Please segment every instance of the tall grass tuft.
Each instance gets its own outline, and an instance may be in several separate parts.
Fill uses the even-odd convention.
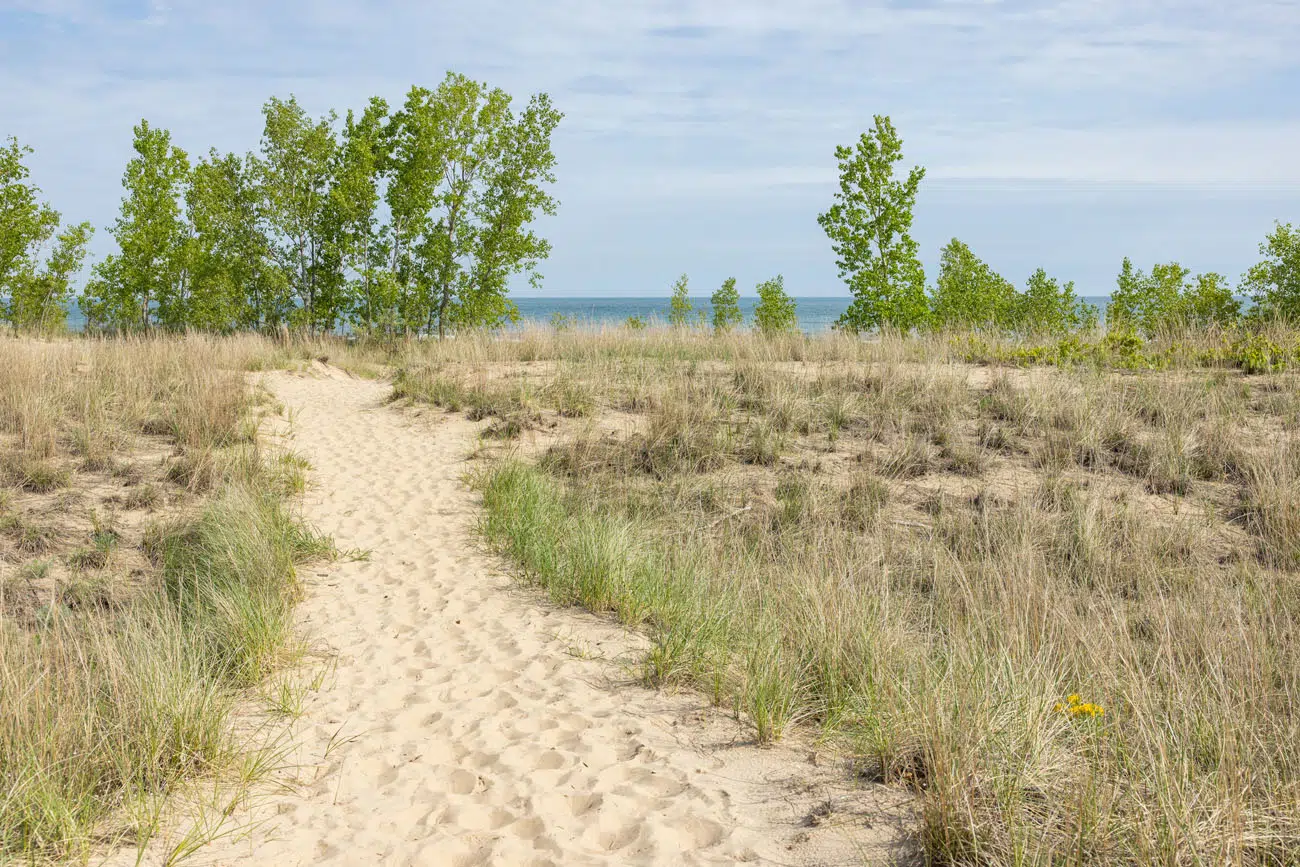
[[[13,577],[0,562],[0,585],[39,588],[37,595],[0,596],[0,861],[85,860],[118,842],[143,843],[158,830],[162,805],[197,775],[221,777],[240,764],[247,746],[232,727],[232,716],[249,688],[296,651],[290,609],[298,593],[296,565],[330,553],[330,544],[310,531],[286,504],[293,487],[281,462],[259,451],[249,419],[251,396],[242,371],[271,350],[257,339],[170,339],[83,340],[52,343],[0,340],[0,439],[4,466],[20,467],[5,479],[16,494],[0,490],[10,537],[26,538],[44,515],[56,514],[65,530],[45,535],[38,559],[21,564]],[[197,494],[184,513],[168,512],[144,534],[124,537],[99,509],[159,507]],[[170,450],[153,481],[140,485],[134,456],[162,440]],[[59,554],[63,539],[80,520],[92,525],[89,546]],[[113,571],[121,548],[134,549],[143,574],[129,580]],[[136,486],[126,497],[101,499],[105,479]],[[39,484],[38,465],[61,474],[59,485]]]

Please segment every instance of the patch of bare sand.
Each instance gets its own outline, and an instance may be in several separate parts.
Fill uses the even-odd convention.
[[[503,568],[474,543],[477,498],[462,482],[477,427],[456,416],[412,418],[385,406],[386,385],[314,373],[271,375],[267,383],[296,419],[291,445],[314,464],[306,515],[344,549],[367,549],[370,557],[314,570],[301,612],[308,634],[337,653],[336,672],[320,691],[311,693],[295,733],[297,776],[282,794],[261,798],[240,832],[205,847],[191,864],[579,865],[600,864],[672,865],[748,863],[821,865],[908,862],[908,799],[894,789],[854,782],[842,767],[795,743],[771,749],[753,747],[747,730],[694,695],[662,695],[629,683],[626,666],[640,640],[598,618],[553,608],[513,586]]]

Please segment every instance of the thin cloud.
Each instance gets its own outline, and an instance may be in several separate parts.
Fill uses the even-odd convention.
[[[410,83],[436,84],[451,67],[517,93],[548,91],[567,116],[557,137],[562,214],[547,225],[578,250],[557,249],[552,268],[563,274],[567,255],[578,257],[587,214],[609,207],[642,214],[647,228],[680,233],[654,242],[671,248],[734,197],[750,216],[745,233],[719,245],[770,244],[771,237],[805,239],[809,263],[826,257],[811,218],[834,189],[834,145],[852,142],[878,112],[890,114],[904,136],[908,157],[927,166],[930,187],[978,188],[992,208],[1010,207],[1012,188],[1170,189],[1213,195],[1242,190],[1269,191],[1259,213],[1278,210],[1277,190],[1300,189],[1300,165],[1290,154],[1300,137],[1300,104],[1291,96],[1299,70],[1300,2],[1181,0],[929,0],[925,2],[862,2],[855,0],[658,0],[612,4],[593,0],[494,0],[449,6],[412,0],[292,0],[271,4],[251,0],[102,3],[85,0],[0,0],[0,131],[35,145],[42,185],[66,213],[107,225],[116,212],[121,165],[129,155],[130,127],[142,117],[172,129],[178,142],[192,151],[254,148],[260,133],[259,107],[268,96],[296,92],[313,113],[359,106],[373,93],[397,103]],[[1261,220],[1252,211],[1222,233],[1259,234]],[[627,245],[644,242],[645,233],[632,227]],[[1188,259],[1205,245],[1187,236]],[[827,265],[808,279],[834,279]],[[602,255],[615,268],[616,250]]]

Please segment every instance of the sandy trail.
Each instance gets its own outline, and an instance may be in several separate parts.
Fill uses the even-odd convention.
[[[690,695],[666,696],[630,685],[613,659],[636,641],[610,625],[579,612],[557,611],[513,587],[500,566],[474,544],[475,496],[462,481],[478,427],[457,417],[427,416],[417,419],[383,405],[388,387],[318,371],[316,375],[273,374],[265,381],[294,417],[291,446],[312,461],[312,486],[305,505],[309,519],[345,549],[369,549],[371,557],[312,570],[301,610],[308,635],[337,654],[337,669],[320,690],[310,693],[296,732],[302,771],[290,790],[258,802],[251,831],[210,845],[194,860],[204,864],[580,865],[595,864],[691,865],[745,862],[787,864],[883,863],[899,856],[901,796],[880,788],[849,790],[841,771],[815,766],[804,748],[759,749],[743,744],[749,734]],[[573,648],[597,649],[606,660],[585,658]],[[826,819],[807,821],[820,804]]]

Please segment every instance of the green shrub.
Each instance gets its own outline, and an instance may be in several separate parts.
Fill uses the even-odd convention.
[[[797,326],[796,303],[785,291],[782,274],[758,284],[757,291],[760,300],[754,311],[754,325],[762,333],[769,336],[795,331]]]
[[[739,304],[739,295],[734,277],[729,277],[711,297],[712,317],[712,324],[715,330],[720,332],[730,330],[741,323],[742,315]]]

